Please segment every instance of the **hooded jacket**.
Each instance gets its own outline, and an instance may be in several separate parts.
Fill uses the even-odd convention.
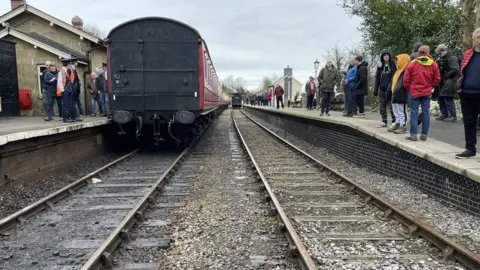
[[[410,61],[410,56],[407,54],[401,54],[396,56],[397,61],[398,65],[396,65],[396,71],[392,78],[389,88],[392,92],[392,103],[401,104],[406,104],[408,100],[408,92],[403,83],[404,72]]]
[[[338,75],[338,73],[333,64],[330,70],[326,65],[325,67],[321,69],[319,76],[318,74],[319,89],[325,92],[334,92],[335,83]]]
[[[346,86],[352,87],[354,86],[356,74],[357,72],[357,65],[349,65],[349,66],[346,73],[345,74],[345,79],[347,82]]]
[[[375,97],[378,93],[378,91],[383,90],[383,91],[387,90],[388,86],[391,82],[392,77],[396,70],[396,66],[391,53],[389,50],[385,49],[381,52],[380,60],[381,58],[381,64],[378,68],[377,66],[375,85],[374,89],[374,93]],[[389,61],[387,62],[384,61],[384,55],[389,55]]]
[[[437,64],[431,56],[426,54],[421,54],[416,59],[409,63],[405,71],[403,79],[404,86],[413,97],[421,97],[430,96],[432,93],[432,89],[439,85],[441,78],[439,68]]]
[[[441,72],[441,82],[440,87],[439,96],[445,96],[454,97],[456,90],[456,84],[459,77],[460,69],[457,56],[453,55],[452,53],[448,52],[445,56],[441,57],[441,58],[437,63]]]
[[[368,62],[364,61],[357,65],[357,71],[355,79],[354,90],[355,95],[368,95]]]

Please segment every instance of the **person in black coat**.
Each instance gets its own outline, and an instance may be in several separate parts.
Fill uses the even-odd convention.
[[[374,90],[374,97],[378,96],[379,101],[380,105],[380,112],[382,123],[377,127],[382,128],[388,126],[387,107],[390,111],[392,120],[392,124],[396,122],[395,120],[395,116],[392,109],[391,104],[392,93],[388,87],[391,84],[394,73],[395,75],[396,67],[395,62],[390,51],[385,48],[381,53],[381,66],[377,67],[375,83]]]
[[[403,134],[407,132],[406,121],[407,123],[406,110],[406,105],[408,101],[408,90],[404,87],[403,80],[404,72],[407,66],[410,61],[410,56],[407,54],[401,54],[396,56],[396,71],[393,76],[388,88],[392,93],[392,108],[395,115],[396,120],[388,130],[397,134]]]
[[[368,62],[364,61],[363,56],[359,55],[355,57],[355,61],[358,66],[354,87],[354,92],[356,104],[358,108],[358,114],[354,117],[365,117],[364,106],[364,99],[367,94],[368,96]]]

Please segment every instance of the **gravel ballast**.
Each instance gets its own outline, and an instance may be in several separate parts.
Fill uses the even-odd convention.
[[[287,254],[288,242],[283,234],[277,234],[276,229],[278,224],[275,217],[268,216],[267,204],[262,201],[264,193],[259,190],[260,183],[256,182],[243,154],[230,119],[230,111],[228,110],[217,118],[195,149],[192,155],[188,158],[202,156],[197,175],[189,194],[185,206],[176,210],[175,216],[180,217],[174,224],[173,242],[171,248],[167,250],[161,269],[297,269],[296,264],[284,256]]]
[[[120,157],[123,154],[108,153],[104,154],[87,159],[79,163],[65,171],[58,173],[52,173],[45,177],[32,181],[16,183],[9,187],[3,187],[0,191],[0,217],[5,217],[25,207],[73,182],[78,179]]]
[[[250,115],[253,118],[293,144],[321,161],[333,169],[359,184],[368,190],[380,195],[401,209],[408,212],[417,217],[431,226],[439,230],[447,236],[475,253],[480,254],[480,218],[470,215],[455,208],[447,206],[435,199],[425,194],[420,190],[412,186],[407,182],[401,179],[382,175],[372,171],[362,166],[347,161],[324,148],[318,147],[281,130],[270,123],[269,123]]]

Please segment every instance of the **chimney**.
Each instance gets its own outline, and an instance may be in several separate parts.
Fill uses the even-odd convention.
[[[11,10],[17,9],[17,8],[21,7],[24,3],[24,1],[22,0],[11,0]]]
[[[75,16],[73,17],[71,22],[74,27],[78,29],[83,30],[83,24],[84,24],[82,19],[78,16]]]

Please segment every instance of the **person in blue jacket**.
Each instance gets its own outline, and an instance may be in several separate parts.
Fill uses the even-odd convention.
[[[354,91],[353,89],[355,81],[357,70],[357,65],[355,65],[351,63],[348,67],[347,71],[345,72],[344,89],[345,97],[344,99],[345,113],[342,115],[348,117],[352,117],[356,111],[356,105],[354,95]]]

